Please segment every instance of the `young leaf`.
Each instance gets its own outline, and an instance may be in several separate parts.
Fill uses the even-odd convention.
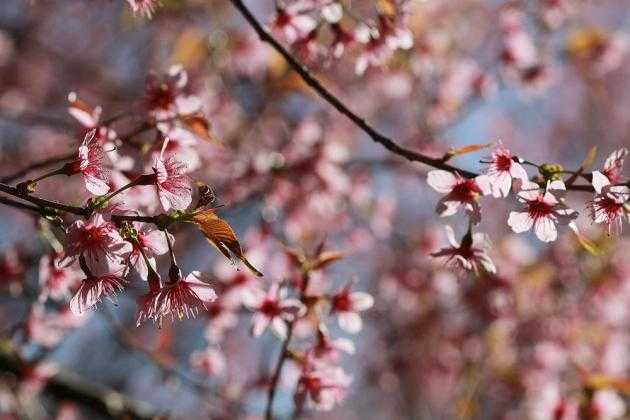
[[[259,271],[248,261],[244,255],[241,247],[231,226],[225,221],[219,218],[213,210],[205,210],[192,216],[192,221],[197,225],[208,240],[211,243],[228,259],[233,260],[233,255],[237,257],[252,273],[259,277],[264,275]]]
[[[474,144],[461,147],[457,148],[451,148],[443,157],[443,161],[447,161],[455,157],[460,156],[466,154],[473,153],[486,148],[492,145],[492,143],[488,143],[486,144]]]

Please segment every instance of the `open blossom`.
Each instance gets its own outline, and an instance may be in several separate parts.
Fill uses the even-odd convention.
[[[370,294],[363,292],[351,292],[352,282],[351,282],[339,292],[331,297],[331,314],[337,314],[339,326],[346,331],[350,333],[356,333],[360,331],[362,327],[362,320],[359,313],[372,307],[374,303],[374,299]]]
[[[340,352],[343,352],[347,354],[354,354],[355,350],[354,344],[351,340],[344,338],[332,339],[329,334],[324,324],[320,326],[317,331],[317,340],[315,345],[311,348],[310,353],[314,359],[318,360],[334,362],[338,360]]]
[[[74,160],[64,166],[68,175],[79,173],[83,175],[87,190],[93,194],[98,195],[105,195],[110,189],[108,182],[109,178],[109,172],[104,168],[105,153],[103,148],[96,137],[96,129],[92,129],[86,134]]]
[[[518,212],[514,211],[510,212],[508,220],[508,224],[514,232],[521,233],[529,230],[533,227],[536,235],[541,241],[548,242],[556,240],[557,236],[557,224],[568,224],[577,217],[577,213],[563,204],[560,199],[566,190],[564,183],[558,180],[547,183],[546,189],[540,189],[536,183],[531,182],[523,183],[520,191],[517,195],[520,202],[524,204],[523,210]]]
[[[630,199],[630,188],[622,185],[614,185],[610,183],[609,178],[600,172],[594,171],[592,174],[592,184],[596,192],[594,199],[589,204],[590,215],[595,223],[602,224],[606,226],[609,233],[614,229],[617,233],[621,232],[624,221],[627,217],[630,221],[630,215],[623,205]]]
[[[225,371],[226,367],[226,361],[225,357],[221,351],[215,348],[208,348],[201,351],[197,351],[191,354],[190,361],[191,366],[197,371],[205,375],[210,376],[219,375]]]
[[[464,270],[478,272],[480,267],[483,267],[488,273],[496,273],[496,267],[488,255],[487,252],[490,246],[488,236],[482,233],[468,233],[463,239],[461,244],[457,242],[452,227],[447,225],[446,229],[448,240],[451,246],[431,254],[434,257],[446,257],[448,262]]]
[[[449,172],[444,170],[431,170],[427,176],[427,181],[430,186],[438,192],[446,194],[439,202],[436,209],[437,213],[442,217],[450,216],[455,214],[460,206],[463,206],[474,224],[480,223],[481,215],[478,200],[480,196],[489,194],[491,190],[490,181],[489,177],[485,175],[480,175],[472,179],[465,178],[458,174]]]
[[[286,288],[280,288],[279,283],[273,283],[266,294],[262,293],[247,296],[246,306],[255,311],[252,320],[252,335],[256,337],[260,336],[270,326],[272,331],[282,338],[286,337],[287,331],[286,321],[291,321],[298,317],[302,316],[306,310],[305,306],[297,299],[286,297]]]
[[[124,273],[125,269],[121,268],[116,272],[96,276],[87,270],[85,279],[83,279],[78,290],[70,302],[70,308],[73,313],[77,315],[81,314],[90,308],[101,302],[105,298],[112,299],[115,295],[123,290],[125,282]]]
[[[605,162],[604,167],[601,173],[607,177],[611,184],[615,184],[621,181],[621,173],[623,166],[624,160],[628,153],[628,148],[622,148],[614,152],[609,155]]]
[[[164,159],[164,152],[169,140],[167,138],[160,154],[155,160],[153,166],[158,197],[164,211],[168,211],[172,208],[178,210],[184,210],[192,203],[192,190],[190,177],[186,173],[186,165],[172,157]]]
[[[73,261],[80,256],[84,257],[88,268],[93,274],[98,275],[114,272],[123,267],[132,248],[131,244],[123,239],[113,223],[106,221],[101,213],[96,213],[86,220],[78,220],[70,226],[66,239],[64,265]]]
[[[627,411],[625,400],[613,389],[601,389],[594,393],[590,404],[587,410],[588,414],[594,418],[604,420],[624,419]]]
[[[292,44],[305,37],[317,27],[317,23],[310,15],[301,13],[298,7],[277,8],[276,15],[270,24],[270,30],[280,36],[282,36],[287,43]]]
[[[70,290],[82,279],[82,274],[75,266],[63,267],[60,266],[60,261],[62,261],[61,254],[53,253],[42,256],[39,265],[39,282],[41,290],[39,297],[40,303],[49,298],[58,301],[71,296]]]
[[[295,395],[295,403],[297,407],[302,407],[305,402],[309,406],[315,409],[325,411],[330,410],[343,401],[347,394],[347,390],[353,379],[343,371],[340,367],[323,364],[313,364],[309,361],[304,363],[301,375],[299,379]]]
[[[142,302],[143,307],[140,312],[145,312],[145,318],[153,319],[156,323],[161,324],[163,318],[169,316],[173,319],[178,318],[195,318],[200,310],[207,310],[206,304],[215,301],[217,296],[214,290],[206,281],[202,280],[201,272],[193,271],[186,278],[182,278],[181,274],[173,281],[164,285],[159,291],[150,292],[149,297]]]
[[[156,120],[161,121],[179,116],[191,115],[197,112],[201,109],[201,102],[199,98],[195,96],[185,94],[184,90],[188,83],[188,75],[185,69],[180,65],[174,65],[169,68],[168,72],[165,76],[161,77],[153,73],[148,75],[145,90],[145,102],[150,113]],[[157,128],[161,128],[160,123]]]
[[[523,183],[528,181],[527,173],[521,164],[517,162],[516,157],[508,150],[500,146],[495,149],[487,162],[488,166],[486,173],[489,179],[492,193],[495,198],[503,197],[507,197],[512,186],[513,179],[519,179]]]
[[[148,268],[146,263],[140,252],[140,246],[142,249],[150,264],[155,268],[155,256],[162,255],[168,252],[168,247],[164,232],[145,225],[137,231],[137,238],[138,244],[132,244],[133,248],[129,258],[129,264],[135,268],[141,278],[146,279],[148,275]],[[171,238],[171,242],[175,239]]]

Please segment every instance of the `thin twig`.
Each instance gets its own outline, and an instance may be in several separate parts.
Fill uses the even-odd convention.
[[[267,43],[282,56],[290,66],[302,79],[308,85],[320,96],[338,111],[349,119],[359,128],[371,137],[373,141],[380,144],[391,152],[413,162],[419,162],[435,168],[458,173],[467,178],[477,177],[477,173],[462,169],[451,165],[441,158],[433,158],[418,152],[403,147],[391,138],[383,134],[370,125],[366,120],[353,112],[338,98],[332,93],[299,61],[277,40],[268,32],[241,0],[229,0],[251,26],[262,41]],[[581,191],[594,191],[592,185],[570,185],[566,189]]]

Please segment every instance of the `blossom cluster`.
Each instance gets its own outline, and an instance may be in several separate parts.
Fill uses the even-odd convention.
[[[545,243],[555,241],[558,236],[558,225],[570,226],[576,234],[580,235],[576,222],[579,213],[566,204],[567,187],[560,176],[565,172],[554,165],[541,165],[537,167],[542,176],[532,182],[523,166],[524,160],[500,145],[484,163],[488,165],[485,174],[469,178],[443,170],[433,170],[428,173],[427,182],[434,190],[445,195],[439,201],[436,211],[442,218],[456,214],[459,208],[463,208],[469,219],[468,231],[460,243],[456,241],[453,229],[447,225],[448,238],[451,246],[433,254],[437,257],[445,257],[457,266],[469,271],[478,271],[478,267],[482,267],[489,273],[496,273],[496,268],[488,256],[489,242],[484,234],[472,232],[473,227],[481,222],[481,208],[479,202],[482,196],[492,196],[496,198],[506,198],[513,191],[521,207],[510,212],[507,223],[516,234],[533,230],[537,238]],[[622,175],[623,163],[629,150],[623,148],[614,152],[607,158],[601,171],[593,171],[589,176],[595,195],[586,207],[594,223],[604,225],[609,233],[613,231],[620,233],[624,223],[630,220],[628,205],[630,198],[630,188]],[[577,176],[572,175],[571,184]]]

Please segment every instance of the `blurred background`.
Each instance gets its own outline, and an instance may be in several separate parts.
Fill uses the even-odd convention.
[[[250,335],[252,312],[242,305],[224,304],[221,292],[241,283],[266,292],[273,281],[289,281],[296,276],[285,247],[312,255],[321,244],[345,257],[314,274],[313,289],[333,293],[346,285],[374,296],[374,306],[361,314],[364,329],[354,335],[341,330],[334,315],[324,320],[332,337],[352,339],[356,352],[341,357],[339,364],[352,378],[345,399],[328,411],[307,408],[299,417],[341,419],[599,419],[630,418],[626,406],[630,392],[630,250],[627,232],[611,235],[591,221],[586,207],[593,194],[576,190],[566,200],[581,214],[577,221],[583,238],[562,227],[557,242],[543,245],[531,232],[516,236],[507,225],[507,215],[518,205],[513,196],[500,200],[483,197],[480,230],[490,235],[497,275],[462,273],[429,255],[447,245],[444,225],[451,225],[460,239],[468,226],[462,214],[442,220],[434,210],[440,196],[425,183],[428,168],[388,153],[312,92],[279,55],[259,39],[228,0],[161,0],[151,20],[135,14],[123,0],[3,0],[0,4],[0,176],[9,176],[32,164],[74,151],[86,129],[68,113],[70,91],[92,107],[102,106],[102,120],[126,113],[132,117],[117,120],[115,130],[143,147],[119,151],[134,158],[136,171],[147,167],[147,156],[161,148],[154,131],[136,133],[148,73],[164,74],[175,63],[188,70],[187,92],[198,96],[219,143],[202,141],[179,148],[194,177],[215,189],[219,214],[233,226],[250,260],[266,275],[260,280],[226,262],[193,226],[175,226],[175,249],[184,272],[199,270],[210,275],[220,299],[197,319],[135,326],[136,299],[147,287],[133,275],[124,294],[79,317],[67,311],[68,296],[42,299],[42,277],[59,236],[48,223],[16,209],[0,206],[0,367],[0,418],[166,418],[185,419],[262,418],[271,374],[282,344],[271,332],[255,338]],[[439,157],[453,148],[500,141],[514,153],[534,163],[558,163],[574,171],[597,145],[592,170],[601,168],[610,152],[630,145],[630,9],[626,0],[428,0],[343,2],[343,17],[335,23],[349,32],[376,25],[384,15],[413,37],[413,43],[375,54],[356,38],[338,58],[330,46],[335,34],[319,11],[331,2],[313,1],[303,12],[319,22],[317,38],[306,43],[283,41],[329,89],[358,114],[403,145]],[[79,179],[65,178],[42,181],[38,195],[79,205],[90,196]],[[295,416],[293,398],[300,366],[289,362],[283,372],[273,408],[276,419]],[[273,0],[245,1],[261,22],[272,27],[277,12]],[[489,149],[454,157],[453,165],[478,172]],[[295,348],[306,348],[313,339],[313,320],[307,317],[296,324]],[[167,272],[168,256],[158,257],[159,272]],[[371,65],[362,73],[356,64],[369,56]]]

